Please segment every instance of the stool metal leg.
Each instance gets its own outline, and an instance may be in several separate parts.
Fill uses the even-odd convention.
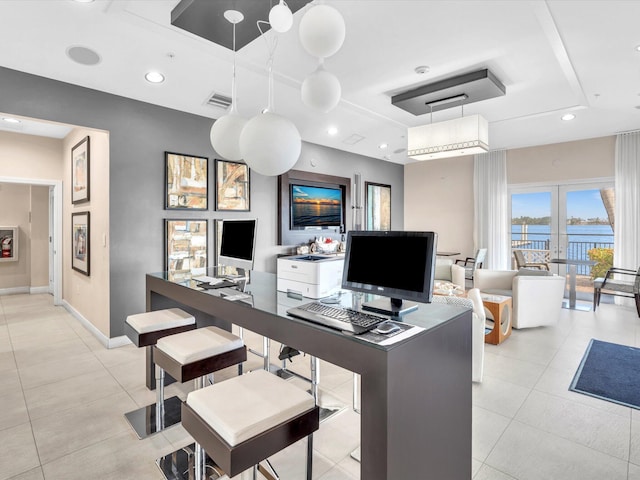
[[[181,400],[176,396],[164,399],[165,374],[164,370],[156,365],[155,381],[156,379],[156,399],[155,403],[127,413],[124,416],[136,433],[140,440],[172,426],[180,422],[181,418]]]
[[[195,466],[194,464],[195,476],[195,480],[204,480],[204,474],[206,466],[205,464],[204,451],[200,444],[196,442],[195,445],[195,453],[194,457]]]
[[[164,418],[165,414],[164,405],[164,385],[165,373],[163,368],[156,366],[156,431],[161,431],[164,427]]]

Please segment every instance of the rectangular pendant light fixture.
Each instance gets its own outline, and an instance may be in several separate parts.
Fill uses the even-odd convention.
[[[488,138],[488,122],[481,115],[472,115],[451,120],[415,127],[409,127],[408,132],[408,148],[407,155],[411,158],[418,160],[428,160],[458,156],[485,153],[489,151]]]

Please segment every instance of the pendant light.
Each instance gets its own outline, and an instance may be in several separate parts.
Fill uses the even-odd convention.
[[[269,50],[268,69],[268,106],[263,112],[250,119],[246,124],[240,136],[240,150],[245,163],[252,169],[258,173],[267,176],[277,176],[285,173],[293,167],[299,158],[301,150],[301,137],[295,125],[288,119],[273,112],[274,108],[273,60],[278,37],[274,37],[271,46],[263,32],[261,32]]]
[[[345,22],[339,11],[333,7],[328,5],[315,5],[306,12],[300,21],[299,30],[299,37],[302,45],[307,52],[312,55],[321,58],[326,58],[335,54],[342,46],[345,39],[346,29]]]
[[[230,160],[242,160],[239,138],[247,120],[239,115],[237,110],[236,87],[236,24],[243,21],[244,17],[241,12],[234,10],[228,10],[223,13],[225,17],[233,26],[233,63],[232,86],[232,100],[230,112],[216,120],[211,128],[210,135],[211,144],[217,153],[225,159]]]
[[[323,113],[327,113],[337,106],[341,98],[341,85],[337,77],[324,69],[323,59],[320,59],[320,63],[316,71],[309,75],[303,82],[301,88],[301,97],[304,104]]]
[[[293,22],[293,16],[292,12],[284,0],[280,0],[279,4],[272,7],[269,13],[269,23],[274,30],[280,33],[285,33],[291,29]]]

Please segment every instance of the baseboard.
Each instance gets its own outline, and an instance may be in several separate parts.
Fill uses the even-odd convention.
[[[25,294],[29,294],[30,292],[30,287],[26,286],[28,287],[16,287],[6,288],[0,289],[0,295],[4,295]]]
[[[106,336],[79,312],[65,300],[63,300],[62,304],[67,311],[75,318],[90,332],[97,338],[104,347],[108,349],[121,347],[131,343],[128,337],[124,336],[110,338]]]
[[[50,291],[49,286],[40,286],[38,287],[30,287],[29,289],[29,293],[32,294],[46,294],[50,293]]]

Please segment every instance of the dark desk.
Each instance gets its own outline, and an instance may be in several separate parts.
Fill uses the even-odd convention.
[[[471,364],[471,310],[439,304],[421,305],[418,310],[405,316],[405,321],[426,328],[422,333],[390,346],[376,345],[337,331],[287,316],[286,309],[307,302],[311,299],[296,300],[277,290],[275,274],[251,271],[251,280],[246,290],[253,295],[252,304],[226,300],[218,296],[215,290],[198,290],[190,279],[178,283],[167,280],[166,274],[147,274],[146,279],[146,300],[147,312],[176,305],[195,315],[198,326],[211,322],[229,327],[234,324],[288,345],[361,375],[362,402],[361,413],[361,478],[369,480],[391,479],[452,480],[468,480],[471,476]],[[349,293],[342,296],[343,304],[350,305],[352,299]]]
[[[569,300],[568,307],[563,301],[563,308],[578,309],[576,303],[576,269],[577,265],[587,265],[592,266],[596,264],[596,262],[590,260],[568,259],[563,259],[558,258],[549,260],[549,263],[563,265],[568,265],[569,269]],[[581,310],[591,310],[591,306],[579,308]]]

